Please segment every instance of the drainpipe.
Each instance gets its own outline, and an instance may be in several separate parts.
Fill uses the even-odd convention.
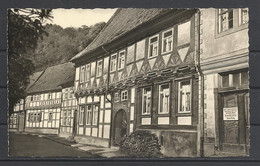
[[[113,112],[113,104],[111,100],[107,98],[108,93],[110,78],[110,55],[109,58],[108,68],[107,83],[107,90],[105,94],[105,97],[108,102],[110,102],[111,106],[111,110],[110,125],[109,140],[109,148],[111,147],[112,137],[112,128]],[[102,48],[106,53],[107,54],[109,55],[109,53],[104,47],[103,45]],[[112,99],[112,95],[110,95],[111,97]]]
[[[201,101],[201,108],[200,106],[201,112],[201,123],[200,127],[201,125],[200,142],[200,156],[203,157],[204,157],[204,75],[201,68],[200,63],[200,20],[201,14],[199,10],[198,12],[198,29],[199,27],[198,32],[199,30],[198,37],[198,42],[197,57],[197,61],[196,68],[199,75],[201,79],[201,86],[200,84],[201,92],[201,97],[200,95]]]

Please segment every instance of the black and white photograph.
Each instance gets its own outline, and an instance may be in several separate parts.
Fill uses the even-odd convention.
[[[7,10],[8,16],[8,119],[8,157],[48,157],[93,158],[97,159],[108,158],[117,159],[132,158],[158,158],[162,159],[183,157],[192,158],[249,157],[250,143],[249,76],[249,8],[102,8],[86,9],[80,8],[62,9],[11,8]]]

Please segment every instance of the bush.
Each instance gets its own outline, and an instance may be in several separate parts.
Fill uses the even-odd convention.
[[[129,135],[128,136],[126,135],[122,138],[119,144],[120,150],[120,151],[129,155],[133,157],[159,157],[162,155],[160,151],[161,150],[161,146],[159,145],[159,141],[158,137],[154,134],[153,134],[148,131],[141,130],[137,130]]]

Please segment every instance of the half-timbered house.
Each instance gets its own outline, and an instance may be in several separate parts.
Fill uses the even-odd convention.
[[[66,63],[54,66],[53,66],[46,69],[38,79],[27,91],[27,95],[25,101],[26,118],[25,119],[25,131],[28,132],[43,133],[54,134],[58,134],[60,129],[60,119],[62,99],[62,84],[66,84],[67,82],[71,82],[74,78],[75,69],[72,63]]]
[[[75,63],[76,68],[75,85],[75,93],[79,104],[77,133],[76,140],[80,142],[108,146],[117,146],[123,135],[128,134],[136,130],[148,130],[156,134],[160,140],[162,147],[162,152],[168,156],[198,156],[200,144],[199,137],[198,88],[198,74],[196,67],[198,60],[198,15],[197,10],[179,9],[118,9],[98,36],[87,48],[75,56],[71,61]]]

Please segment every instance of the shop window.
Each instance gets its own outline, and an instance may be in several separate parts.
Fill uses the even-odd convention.
[[[142,115],[149,115],[151,111],[151,87],[148,87],[143,89],[142,98]]]
[[[191,111],[191,86],[190,81],[186,81],[184,82],[179,82],[179,88],[178,92],[179,90],[178,97],[178,113],[190,113]]]
[[[172,51],[173,43],[173,32],[171,28],[170,30],[169,30],[165,32],[163,32],[162,37],[163,35],[162,44],[162,53],[164,53]]]
[[[101,76],[102,72],[102,62],[104,61],[100,60],[97,62],[97,77]]]
[[[82,106],[80,107],[79,118],[79,125],[83,125],[84,111],[84,106]]]
[[[90,77],[90,64],[88,64],[86,65],[85,78],[85,82],[89,81]]]
[[[149,52],[148,50],[149,54],[148,52],[148,58],[150,58],[158,55],[158,35],[155,36],[150,38],[149,39]]]
[[[117,54],[113,54],[115,55],[111,55],[111,61],[110,70],[111,72],[116,70],[117,64]]]
[[[84,76],[85,70],[85,66],[82,66],[80,72],[80,83],[83,83],[84,81]]]
[[[248,23],[249,18],[248,15],[248,8],[241,8],[243,9],[239,9],[239,25],[242,25]]]
[[[120,51],[122,52],[119,52],[118,67],[118,69],[120,69],[124,68],[125,64],[125,51]]]
[[[169,91],[170,93],[169,88],[169,84],[163,84],[165,85],[160,85],[159,88],[159,106],[158,113],[161,114],[165,114],[169,113],[169,93],[170,95]]]
[[[227,30],[233,28],[233,9],[220,9],[218,10],[219,14],[218,12],[219,22],[219,32],[222,32]]]
[[[129,91],[125,90],[121,92],[121,101],[129,100],[128,99],[128,92]]]

